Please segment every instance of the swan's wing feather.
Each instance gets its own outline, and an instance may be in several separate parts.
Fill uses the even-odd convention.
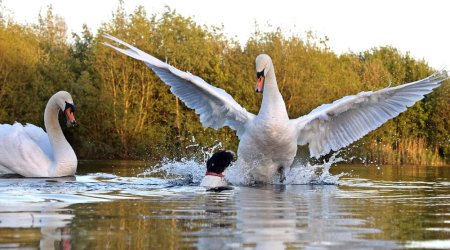
[[[227,126],[237,131],[239,137],[245,130],[245,123],[254,117],[254,114],[250,113],[236,102],[228,93],[221,89],[213,86],[204,81],[203,79],[188,72],[183,72],[168,64],[163,62],[152,56],[110,35],[104,36],[129,48],[127,49],[122,49],[107,43],[104,44],[120,52],[143,62],[157,74],[163,82],[169,85],[172,93],[183,101],[187,107],[194,109],[196,113],[200,116],[200,121],[204,127],[210,127],[216,129]]]
[[[326,154],[332,150],[337,150],[348,145],[364,136],[371,131],[377,128],[390,119],[405,111],[409,107],[421,99],[448,78],[447,72],[443,70],[436,73],[424,79],[418,81],[384,89],[377,91],[362,92],[356,95],[351,96],[347,96],[332,103],[319,106],[307,115],[290,121],[296,126],[298,133],[298,139],[297,141],[299,145],[309,144],[310,156],[317,157]]]
[[[36,131],[36,128],[27,128],[16,122],[14,125],[10,125],[4,124],[0,125],[0,165],[8,169],[12,172],[25,176],[39,177],[40,176],[48,176],[48,173],[45,172],[50,164],[52,163],[51,157],[47,155],[37,142],[29,135],[30,131]],[[36,138],[40,139],[40,144],[44,141],[39,134],[35,134]]]
[[[28,135],[41,149],[50,159],[54,158],[53,154],[53,150],[52,150],[48,135],[47,134],[41,127],[38,127],[32,124],[27,123],[24,127],[25,131]]]

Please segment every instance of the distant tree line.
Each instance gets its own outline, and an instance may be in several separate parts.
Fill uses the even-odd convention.
[[[290,117],[294,118],[307,113],[321,104],[331,102],[344,96],[418,80],[435,72],[424,60],[417,60],[393,47],[380,47],[357,53],[336,54],[326,45],[327,39],[320,39],[310,32],[304,37],[284,35],[281,29],[265,32],[256,30],[244,45],[224,35],[222,28],[202,26],[168,8],[164,12],[148,15],[143,7],[137,7],[133,13],[127,14],[121,3],[110,20],[104,23],[97,31],[95,36],[85,25],[81,34],[73,34],[69,39],[64,19],[54,14],[51,7],[39,19],[37,24],[18,24],[2,7],[0,15],[0,123],[29,122],[43,127],[43,112],[48,98],[57,90],[67,90],[72,94],[76,105],[76,116],[80,126],[74,129],[65,129],[65,134],[71,142],[80,159],[158,159],[165,156],[178,157],[189,153],[190,145],[212,146],[220,142],[227,148],[236,149],[238,140],[233,130],[226,128],[217,131],[203,128],[196,114],[184,106],[155,75],[150,69],[140,62],[122,55],[100,43],[106,41],[101,35],[107,33],[126,41],[182,70],[188,71],[201,77],[213,85],[224,89],[250,112],[257,113],[261,102],[261,96],[254,93],[255,76],[254,61],[257,55],[264,52],[272,57],[280,90],[285,100]],[[383,163],[444,164],[450,157],[449,125],[450,121],[450,86],[447,82],[407,111],[346,149],[349,155],[361,157]]]

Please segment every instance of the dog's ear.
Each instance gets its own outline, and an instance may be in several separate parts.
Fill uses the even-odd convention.
[[[236,157],[236,155],[233,151],[229,150],[224,151],[227,153],[231,160],[232,161],[234,161]]]
[[[232,161],[234,161],[234,154],[229,152],[228,151],[230,163]]]

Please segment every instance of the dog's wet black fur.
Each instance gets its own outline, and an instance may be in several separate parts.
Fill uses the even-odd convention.
[[[214,173],[221,174],[224,172],[227,167],[229,167],[234,158],[234,154],[230,151],[226,151],[220,150],[213,154],[209,160],[208,158],[207,165],[207,171],[210,172]]]

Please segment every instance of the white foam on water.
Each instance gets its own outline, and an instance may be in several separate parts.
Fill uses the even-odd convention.
[[[183,158],[180,160],[173,160],[165,159],[159,164],[147,170],[140,175],[147,177],[153,177],[157,175],[165,179],[171,179],[175,181],[180,185],[192,184],[196,184],[200,183],[204,176],[206,171],[206,161],[212,154],[219,145],[207,151],[203,151],[203,156],[200,160],[195,157],[187,158]],[[334,185],[338,184],[339,178],[347,174],[343,173],[336,175],[332,175],[329,171],[333,164],[344,161],[344,159],[337,156],[339,152],[335,152],[329,159],[321,164],[302,163],[298,161],[294,162],[290,170],[286,171],[286,179],[280,183],[280,177],[276,175],[269,184],[281,184],[290,185],[301,184]],[[254,182],[250,176],[251,169],[235,162],[224,172],[225,178],[228,182],[234,185],[252,185]]]
[[[191,158],[183,158],[180,160],[173,160],[165,159],[159,164],[143,172],[140,176],[148,177],[156,175],[161,176],[165,179],[176,179],[180,178],[184,179],[188,182],[196,183],[200,183],[206,171],[206,164],[198,161],[195,157]]]
[[[180,160],[176,160],[165,158],[157,165],[150,168],[146,170],[137,176],[151,177],[156,175],[161,176],[165,179],[171,179],[173,184],[177,185],[190,184],[199,184],[205,175],[206,171],[206,162],[213,154],[216,151],[222,147],[222,143],[219,143],[212,147],[208,149],[200,147],[198,152],[202,155],[200,157],[192,156],[188,158],[181,158]],[[187,148],[199,147],[197,143],[186,147]],[[194,143],[196,138],[193,138]]]
[[[305,163],[307,164],[294,163],[290,170],[286,175],[285,184],[307,184],[330,185],[334,185],[338,184],[339,178],[346,175],[346,173],[342,173],[337,175],[332,175],[329,171],[332,165],[346,160],[342,158],[337,156],[339,152],[337,152],[332,155],[328,161],[325,161],[321,164],[315,164]]]
[[[334,185],[338,184],[339,178],[347,174],[343,173],[336,175],[332,175],[329,171],[332,165],[346,160],[337,156],[340,152],[336,152],[330,157],[328,161],[325,161],[321,164],[317,164],[303,163],[299,161],[295,161],[291,167],[286,173],[285,179],[281,183],[279,174],[274,176],[269,184],[277,184],[292,185],[301,184]],[[254,182],[250,177],[251,168],[246,167],[238,164],[229,167],[225,173],[226,179],[231,183],[237,185],[250,185]]]

